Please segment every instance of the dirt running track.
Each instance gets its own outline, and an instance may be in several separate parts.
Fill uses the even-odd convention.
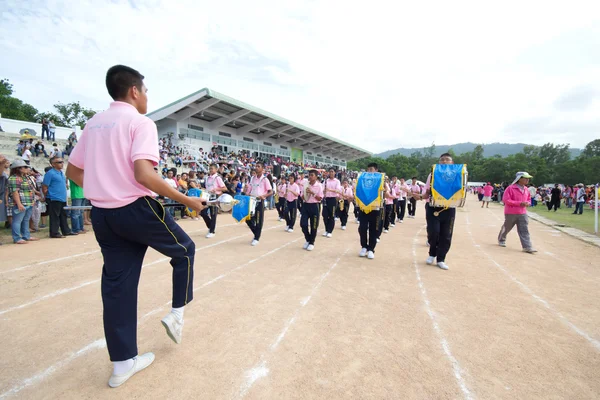
[[[49,399],[169,399],[600,399],[600,250],[532,221],[531,235],[539,252],[533,256],[521,252],[516,231],[510,234],[507,248],[497,247],[496,238],[502,219],[502,208],[481,209],[473,203],[457,212],[453,246],[447,260],[449,272],[424,264],[427,254],[423,206],[419,207],[417,219],[410,219],[384,234],[373,261],[359,258],[357,226],[353,221],[346,232],[337,227],[331,240],[319,235],[314,252],[303,251],[301,230],[287,234],[273,212],[268,212],[261,245],[251,248],[249,230],[227,216],[221,217],[216,237],[205,240],[203,222],[183,221],[182,225],[196,240],[195,299],[186,309],[183,343],[177,346],[167,337],[159,320],[169,311],[171,267],[164,256],[149,250],[139,288],[138,341],[140,352],[153,351],[157,357],[153,365],[116,390],[106,386],[112,369],[103,338],[99,281],[102,266],[101,255],[91,233],[62,241],[48,240],[23,246],[0,247],[0,369],[0,398]]]

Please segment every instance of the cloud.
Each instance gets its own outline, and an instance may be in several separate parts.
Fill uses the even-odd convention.
[[[110,100],[104,86],[104,75],[109,66],[119,63],[134,66],[146,76],[151,109],[155,109],[205,86],[375,152],[400,147],[424,147],[432,143],[522,141],[569,142],[580,148],[598,133],[592,133],[598,111],[596,93],[589,88],[600,88],[600,27],[600,4],[594,1],[573,1],[566,9],[562,3],[505,1],[501,4],[473,1],[458,4],[441,1],[425,3],[374,0],[367,5],[338,0],[291,2],[272,0],[214,2],[199,0],[114,0],[110,2],[82,1],[3,0],[3,31],[12,34],[0,36],[0,52],[3,56],[3,74],[14,82],[17,96],[45,111],[57,102],[77,101],[97,109],[105,109]]]

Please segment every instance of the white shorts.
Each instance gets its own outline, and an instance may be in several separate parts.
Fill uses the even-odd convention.
[[[492,200],[493,199],[489,196],[484,196],[482,200],[484,202],[491,202]]]

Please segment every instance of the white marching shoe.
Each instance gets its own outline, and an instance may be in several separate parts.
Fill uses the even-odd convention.
[[[171,312],[161,320],[162,325],[164,326],[168,335],[176,344],[180,344],[182,339],[182,332],[184,323],[183,319],[178,319],[175,314]]]
[[[375,257],[374,253],[373,251],[369,251],[367,254],[367,258],[370,259],[374,259]]]
[[[259,241],[255,239],[251,242],[251,246],[255,246],[259,244]]]
[[[307,249],[310,244],[308,243],[310,242],[305,242],[304,247],[303,245],[303,249]]]
[[[362,248],[360,252],[359,253],[359,257],[365,257],[367,254],[367,250],[366,248]]]
[[[213,233],[209,232],[208,234],[207,232],[206,238],[211,238],[215,236],[215,233]]]
[[[143,370],[153,363],[155,357],[154,353],[149,352],[139,356],[135,357],[133,366],[130,370],[123,374],[117,375],[113,373],[108,382],[108,385],[112,388],[118,387],[124,383],[130,378],[137,373]]]
[[[325,231],[322,235],[323,237],[327,237],[328,233],[326,232]]]
[[[327,233],[326,237],[329,238],[333,237],[332,236],[332,233]]]
[[[342,226],[341,229],[342,230],[346,230],[346,226]]]
[[[448,270],[450,268],[444,263],[446,262],[438,262],[437,264],[440,269],[444,270]]]
[[[286,231],[289,233],[293,233],[294,230],[291,228],[290,228]]]
[[[310,244],[309,245],[306,250],[309,251],[313,251],[314,249],[314,245]]]
[[[431,256],[429,256],[426,261],[426,264],[431,265],[435,262],[435,257]]]

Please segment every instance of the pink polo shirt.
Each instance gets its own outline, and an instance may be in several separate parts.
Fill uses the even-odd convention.
[[[109,109],[97,114],[88,121],[78,142],[70,155],[69,162],[75,166],[85,170],[84,177],[85,196],[90,200],[93,206],[101,208],[117,208],[125,206],[144,196],[153,196],[152,192],[137,182],[134,176],[134,160],[150,160],[154,165],[158,165],[159,159],[157,127],[153,121],[140,113],[130,104],[117,101],[110,104]]]
[[[251,196],[257,197],[266,195],[272,188],[271,184],[267,178],[263,175],[259,177],[257,176],[251,178],[250,182],[247,186],[247,192]]]
[[[386,185],[386,189],[388,192],[388,194],[392,196],[391,198],[387,197],[385,199],[385,204],[388,205],[393,205],[394,199],[396,196],[395,188],[393,187],[389,188],[391,187],[387,184]]]
[[[485,197],[491,197],[492,195],[493,190],[493,186],[489,185],[486,185],[483,189],[483,193]]]
[[[404,184],[398,183],[396,189],[397,195],[399,200],[405,200],[406,196],[406,194],[409,190],[409,189],[408,185]]]
[[[289,202],[295,201],[300,193],[300,189],[298,185],[295,183],[291,184],[288,184],[287,189],[286,200]],[[298,194],[298,195],[291,193],[293,192]]]
[[[281,198],[285,197],[287,189],[287,184],[281,184],[283,185],[278,185],[277,188],[279,198]]]
[[[344,189],[342,186],[343,195],[347,201],[351,201],[351,199],[354,195],[353,194],[353,190],[351,186],[348,186],[348,187]]]
[[[206,189],[209,191],[213,191],[218,195],[222,194],[222,190],[225,186],[225,185],[221,177],[218,173],[215,173],[207,178],[206,181]]]
[[[311,204],[320,203],[320,200],[316,200],[316,196],[323,197],[323,188],[322,184],[317,181],[312,185],[310,183],[308,186],[313,193],[313,194],[308,195],[308,199],[304,202]]]
[[[336,192],[340,190],[341,190],[342,187],[340,181],[336,178],[333,179],[327,178],[325,182],[325,197],[328,198],[336,198],[340,195]]]

